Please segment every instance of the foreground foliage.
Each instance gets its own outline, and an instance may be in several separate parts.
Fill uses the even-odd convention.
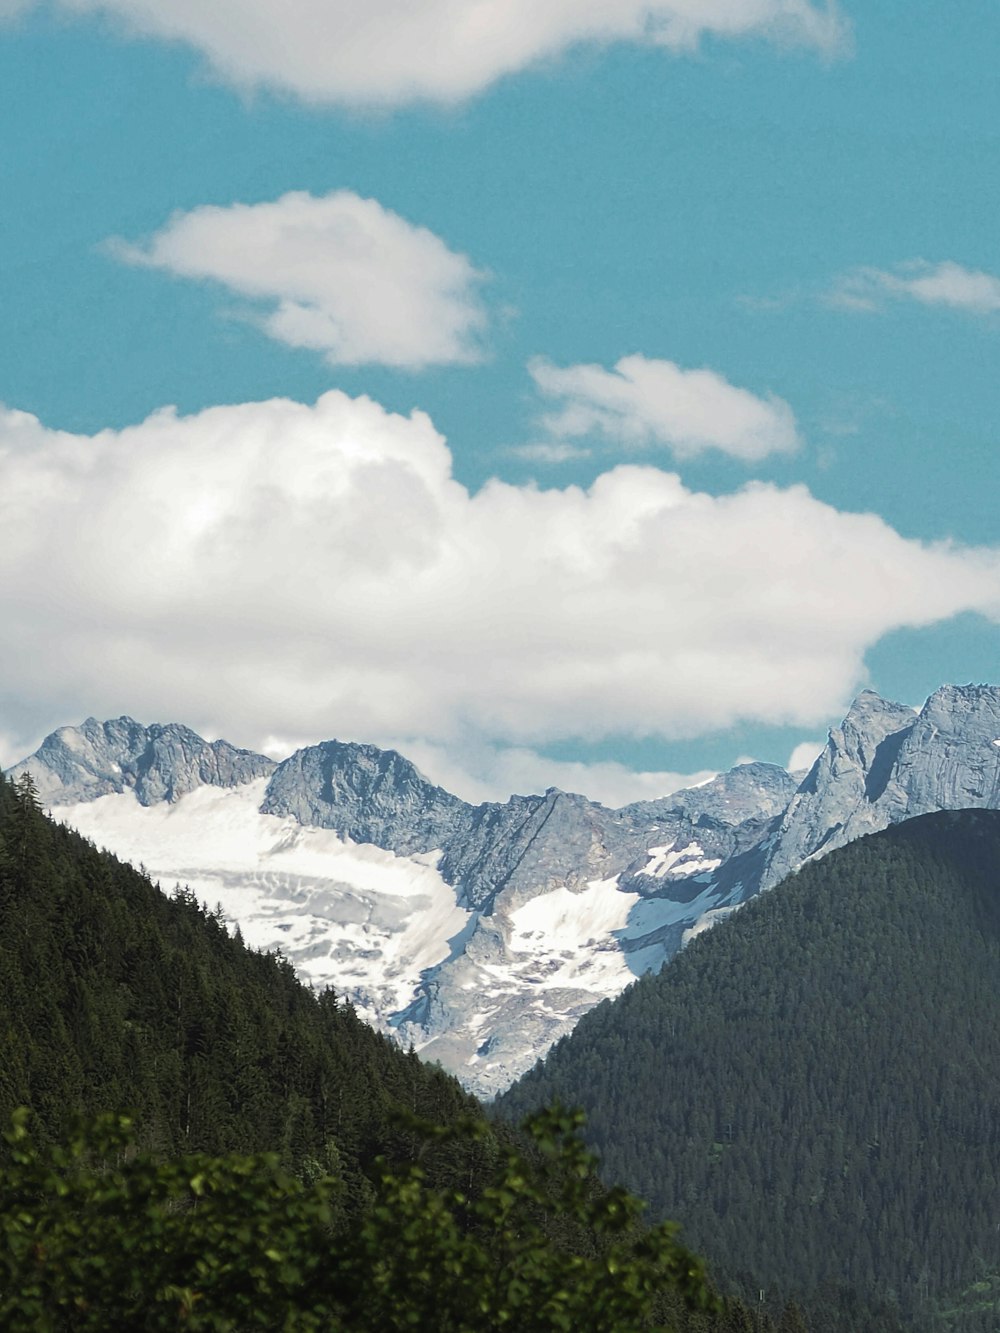
[[[358,1226],[342,1227],[342,1180],[330,1174],[305,1185],[282,1169],[277,1158],[193,1155],[165,1161],[137,1152],[127,1120],[107,1116],[63,1145],[42,1149],[29,1136],[27,1112],[19,1111],[7,1136],[12,1161],[0,1174],[0,1326],[12,1333],[45,1328],[115,1333],[130,1330],[324,1330],[379,1333],[418,1329],[454,1333],[630,1333],[653,1326],[664,1296],[710,1314],[715,1308],[700,1263],[677,1243],[673,1225],[641,1229],[638,1202],[623,1191],[595,1189],[593,1161],[576,1136],[579,1119],[555,1110],[535,1118],[530,1127],[533,1149],[504,1151],[479,1199],[433,1189],[419,1165],[382,1174],[376,1197]],[[480,1139],[487,1131],[480,1120],[453,1130],[423,1130],[425,1141],[461,1134]]]

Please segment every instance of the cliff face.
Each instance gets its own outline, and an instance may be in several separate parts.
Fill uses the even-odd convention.
[[[908,818],[939,810],[1000,807],[1000,691],[995,686],[944,686],[929,698],[920,713],[867,692],[858,697],[840,728],[831,731],[828,745],[801,786],[776,829],[774,846],[761,873],[759,888],[771,887],[808,859]]]

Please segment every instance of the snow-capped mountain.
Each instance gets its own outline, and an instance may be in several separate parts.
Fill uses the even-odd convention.
[[[865,692],[802,783],[772,764],[745,764],[697,788],[615,810],[558,790],[474,807],[427,781],[409,761],[393,751],[333,741],[301,750],[280,764],[174,725],[144,727],[127,718],[61,728],[11,774],[30,768],[44,803],[96,842],[141,865],[168,890],[182,883],[239,925],[248,943],[282,950],[306,978],[349,995],[366,1016],[457,1074],[475,1092],[490,1097],[533,1063],[593,1005],[620,992],[637,974],[658,968],[690,938],[811,857],[909,816],[940,808],[1000,807],[1000,689],[968,686],[939,689],[920,713]]]

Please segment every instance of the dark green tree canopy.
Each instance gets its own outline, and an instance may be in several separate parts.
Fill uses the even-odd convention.
[[[1000,1328],[1000,1308],[993,1297],[979,1313],[959,1293],[1000,1274],[1000,1234],[996,1184],[1000,1168],[1000,812],[970,811],[925,816],[852,844],[814,863],[698,939],[657,977],[643,978],[619,999],[596,1009],[499,1103],[503,1113],[517,1116],[556,1097],[583,1106],[606,1180],[620,1181],[650,1199],[654,1215],[682,1217],[690,1240],[721,1271],[754,1274],[742,1289],[811,1294],[810,1319],[845,1301],[833,1289],[851,1287],[869,1310],[880,1302],[899,1303],[908,1327],[960,1308],[963,1331]]]

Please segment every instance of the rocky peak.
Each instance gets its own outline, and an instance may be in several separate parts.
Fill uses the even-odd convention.
[[[615,813],[583,796],[549,788],[543,796],[514,796],[504,803],[483,804],[474,810],[466,826],[447,848],[440,867],[446,878],[461,886],[469,904],[490,912],[496,903],[509,912],[534,896],[561,886],[577,889],[594,879],[604,878],[621,870],[636,853],[629,840],[635,841],[630,821],[621,821]]]
[[[1000,688],[950,685],[932,695],[920,713],[867,691],[860,694],[801,784],[777,765],[747,763],[696,787],[614,810],[560,789],[473,806],[428,781],[411,762],[392,750],[333,741],[303,749],[279,765],[174,725],[143,727],[128,717],[59,730],[14,773],[30,767],[48,804],[84,801],[131,789],[144,804],[176,798],[202,783],[230,786],[270,774],[262,809],[417,861],[393,870],[415,888],[380,905],[378,883],[338,882],[338,851],[323,840],[330,876],[287,870],[287,829],[249,877],[247,892],[261,879],[269,885],[260,918],[284,948],[300,927],[304,901],[315,903],[316,926],[303,933],[296,962],[350,990],[359,1003],[487,1095],[526,1067],[597,1001],[622,989],[631,975],[659,966],[693,936],[806,861],[862,835],[928,810],[1000,805]],[[428,904],[429,884],[449,908],[443,936],[429,953],[423,926],[414,933],[410,962],[377,941],[398,940]],[[197,867],[201,832],[156,870],[173,880]],[[227,867],[208,866],[198,884],[208,894],[229,884]],[[400,968],[413,964],[412,990],[400,989]],[[104,831],[103,812],[96,807],[91,828]],[[554,891],[557,897],[526,910],[534,899]],[[256,786],[242,797],[257,804]],[[361,913],[365,930],[351,935]]]
[[[1000,688],[973,684],[962,686],[944,686],[931,695],[902,743],[881,802],[886,808],[887,823],[940,809],[995,808],[1000,804]]]
[[[80,727],[65,726],[48,735],[36,753],[9,770],[12,778],[27,770],[33,774],[42,802],[54,806],[92,800],[105,795],[132,789],[140,803],[147,806],[159,801],[173,801],[200,785],[234,787],[270,773],[275,766],[272,760],[222,741],[208,742],[184,725],[172,724],[144,726],[126,715],[103,723],[89,717]]]
[[[394,750],[333,740],[300,750],[278,765],[271,779],[261,809],[265,814],[290,815],[304,825],[329,828],[355,841],[371,843],[403,856],[440,849],[471,807],[423,777],[414,765]]]
[[[698,786],[684,789],[657,800],[637,802],[623,808],[620,813],[636,819],[662,819],[684,815],[704,820],[712,819],[735,827],[749,820],[768,820],[783,812],[796,792],[798,784],[784,768],[770,763],[752,762],[737,766]]]
[[[919,713],[903,705],[889,702],[868,690],[858,697],[841,726],[831,731],[829,742],[792,801],[779,826],[760,887],[771,887],[805,860],[907,818],[932,811],[1000,806],[1000,688],[978,685],[948,685],[933,693]]]

